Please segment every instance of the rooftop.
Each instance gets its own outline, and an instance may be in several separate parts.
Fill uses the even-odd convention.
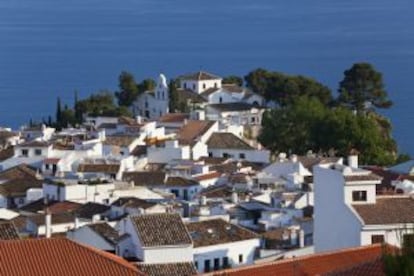
[[[136,267],[121,258],[109,253],[78,244],[67,239],[33,239],[14,241],[5,241],[1,242],[0,259],[0,270],[3,276],[22,275],[86,275],[100,275],[104,276],[121,275],[142,275]]]
[[[189,120],[179,131],[177,135],[178,135],[179,143],[182,145],[193,145],[197,142],[197,138],[198,138],[206,133],[216,122],[212,121],[207,121]]]
[[[165,213],[161,214],[151,214],[136,216],[131,216],[131,220],[141,241],[142,241],[144,247],[170,246],[179,245],[188,245],[192,244],[191,238],[179,214]]]
[[[183,80],[193,80],[197,81],[208,80],[219,80],[222,78],[220,77],[204,71],[199,71],[199,72],[187,74],[180,77],[179,78]]]
[[[236,225],[227,222],[221,219],[214,219],[212,220],[208,220],[197,222],[190,223],[186,225],[189,232],[193,240],[194,246],[195,247],[209,246],[213,245],[229,243],[258,238],[260,237],[252,232],[246,229]]]
[[[16,240],[20,239],[18,232],[16,228],[13,223],[14,222],[1,222],[0,220],[0,241],[5,240]]]
[[[391,224],[410,223],[414,223],[414,199],[407,197],[389,196],[391,197],[377,197],[375,204],[367,204],[351,205],[362,219],[366,225],[376,225]]]
[[[113,206],[123,207],[132,208],[138,208],[147,209],[157,205],[157,203],[151,202],[141,199],[134,197],[121,197],[112,203]]]
[[[233,134],[234,133],[222,132],[214,132],[210,137],[207,142],[207,145],[210,150],[210,148],[217,149],[228,149],[249,150],[254,150],[254,148],[252,147],[240,138]]]
[[[115,245],[120,237],[118,232],[112,227],[107,223],[98,223],[94,224],[90,224],[85,226],[85,227],[89,227],[92,230],[111,244]]]
[[[144,273],[149,276],[190,276],[198,274],[195,268],[193,263],[189,262],[187,263],[180,263],[158,264],[142,264],[142,263],[138,265],[139,269]]]
[[[290,276],[299,275],[323,275],[341,270],[354,268],[375,261],[381,257],[384,249],[381,244],[377,244],[361,247],[359,247],[319,254],[315,254],[307,256],[294,258],[266,263],[253,265],[232,269],[225,270],[209,274],[210,275],[224,275],[229,276],[233,275],[242,276],[249,276],[253,275],[257,276],[278,275]],[[355,274],[346,274],[350,276]],[[369,275],[378,275],[376,274],[367,274]],[[361,275],[367,275],[365,274],[358,274]]]

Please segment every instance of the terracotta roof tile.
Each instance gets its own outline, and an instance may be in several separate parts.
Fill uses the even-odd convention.
[[[377,197],[375,204],[364,204],[352,205],[352,206],[363,220],[367,224],[387,224],[410,223],[414,223],[414,199],[407,197],[402,197],[394,196],[392,197]]]
[[[141,172],[124,172],[123,175],[122,179],[125,181],[133,181],[135,186],[152,186],[163,185],[166,175],[164,172],[152,171],[145,171]]]
[[[221,173],[214,171],[212,172],[211,172],[204,174],[195,176],[194,179],[198,181],[208,180],[218,178],[221,176]]]
[[[108,210],[109,212],[110,206],[105,205],[92,202],[88,202],[75,210],[75,215],[81,218],[92,219],[92,218],[94,215],[106,213]]]
[[[211,135],[207,142],[207,145],[209,149],[228,149],[249,150],[254,150],[254,148],[252,147],[244,141],[232,133],[221,132],[216,132]]]
[[[198,222],[189,223],[186,225],[189,232],[193,240],[194,247],[199,247],[220,244],[235,242],[252,239],[259,238],[259,236],[249,230],[233,224],[231,224],[221,219],[215,219],[211,220],[207,220]]]
[[[151,214],[136,216],[131,216],[131,220],[142,242],[144,247],[167,246],[188,244],[189,245],[193,243],[188,232],[179,214],[163,213],[165,214]]]
[[[115,174],[119,172],[120,166],[119,164],[79,164],[78,168],[78,172],[95,173],[111,173]]]
[[[220,77],[204,71],[197,71],[199,72],[187,74],[179,77],[180,79],[185,80],[198,80],[196,81],[205,80],[218,80],[222,78]]]
[[[134,197],[123,197],[119,198],[111,204],[114,206],[122,207],[137,208],[147,209],[155,206],[158,203],[151,202],[141,199]]]
[[[158,121],[162,123],[167,123],[184,122],[184,120],[189,118],[189,114],[187,113],[168,113],[159,118]]]
[[[105,145],[110,145],[122,147],[127,147],[134,142],[137,138],[138,137],[126,135],[115,135],[113,136],[106,136],[106,138],[104,142],[102,143]]]
[[[65,276],[74,275],[78,276],[83,275],[87,276],[92,275],[108,276],[119,275],[143,275],[137,268],[117,256],[82,245],[76,243],[67,239],[53,239],[35,239],[15,241],[5,241],[1,242],[0,258],[0,269],[2,276],[27,275],[60,275]]]
[[[378,258],[373,261],[369,261],[361,264],[358,264],[350,268],[343,269],[341,270],[337,270],[323,275],[327,276],[384,276],[386,275],[383,262],[382,263],[381,258]]]
[[[178,176],[172,176],[168,177],[165,183],[166,186],[181,187],[185,187],[199,185],[199,184],[197,181]]]
[[[345,181],[350,182],[367,181],[381,181],[382,179],[381,177],[373,173],[371,173],[367,175],[344,175]]]
[[[253,276],[282,275],[286,276],[305,275],[319,275],[338,270],[351,268],[359,264],[363,264],[370,261],[374,261],[382,255],[384,248],[379,244],[373,245],[336,251],[318,254],[272,262],[225,270],[220,272],[212,273],[208,275],[224,275],[229,276],[233,275],[242,276]]]
[[[0,241],[3,240],[16,240],[20,239],[17,229],[14,225],[13,222],[0,222]]]
[[[203,121],[189,120],[180,130],[177,134],[178,135],[179,143],[183,145],[193,145],[197,142],[197,138],[198,138],[207,132],[216,122],[212,121]]]
[[[193,263],[189,262],[187,263],[180,263],[158,264],[139,264],[138,266],[140,270],[144,273],[149,276],[187,276],[194,275],[198,274],[195,268]]]

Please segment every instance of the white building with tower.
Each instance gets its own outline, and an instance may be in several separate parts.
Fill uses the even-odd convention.
[[[157,84],[154,90],[145,92],[138,96],[137,100],[133,104],[132,110],[135,115],[139,115],[151,119],[157,119],[169,113],[169,90],[166,77],[161,73],[158,78]]]

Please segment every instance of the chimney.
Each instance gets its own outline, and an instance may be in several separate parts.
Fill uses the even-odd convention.
[[[52,229],[51,228],[52,221],[51,214],[48,208],[46,209],[45,220],[45,234],[46,238],[50,238],[51,236]]]
[[[200,204],[201,206],[205,206],[207,204],[207,200],[206,196],[201,196],[200,199]]]
[[[290,158],[292,163],[296,163],[298,160],[298,158],[296,154],[292,154]]]
[[[354,149],[352,149],[349,154],[348,159],[348,166],[350,166],[352,168],[358,168],[358,152]]]
[[[304,231],[305,230],[301,229],[299,231],[299,247],[302,248],[305,246],[304,239]]]
[[[233,192],[231,196],[231,199],[232,203],[237,204],[238,202],[238,196],[237,192]]]
[[[78,229],[80,226],[80,221],[78,217],[75,217],[74,225],[74,229]]]

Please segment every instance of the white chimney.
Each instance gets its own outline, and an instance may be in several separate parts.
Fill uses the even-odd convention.
[[[296,154],[291,155],[291,159],[290,157],[292,163],[296,163],[298,160],[298,158]]]
[[[232,203],[237,204],[238,202],[238,194],[235,192],[233,192],[231,196],[231,199]]]
[[[80,226],[80,222],[78,217],[75,217],[74,225],[74,229],[78,229]]]
[[[205,206],[207,204],[207,200],[206,196],[201,196],[200,199],[200,204],[201,206]]]
[[[302,248],[305,246],[304,239],[304,231],[305,230],[301,229],[299,231],[299,247]]]
[[[51,236],[52,229],[51,228],[52,221],[51,214],[48,209],[46,209],[45,220],[45,234],[46,238],[50,238]]]
[[[358,168],[358,155],[357,155],[352,154],[348,156],[348,166],[350,166],[352,168]]]

